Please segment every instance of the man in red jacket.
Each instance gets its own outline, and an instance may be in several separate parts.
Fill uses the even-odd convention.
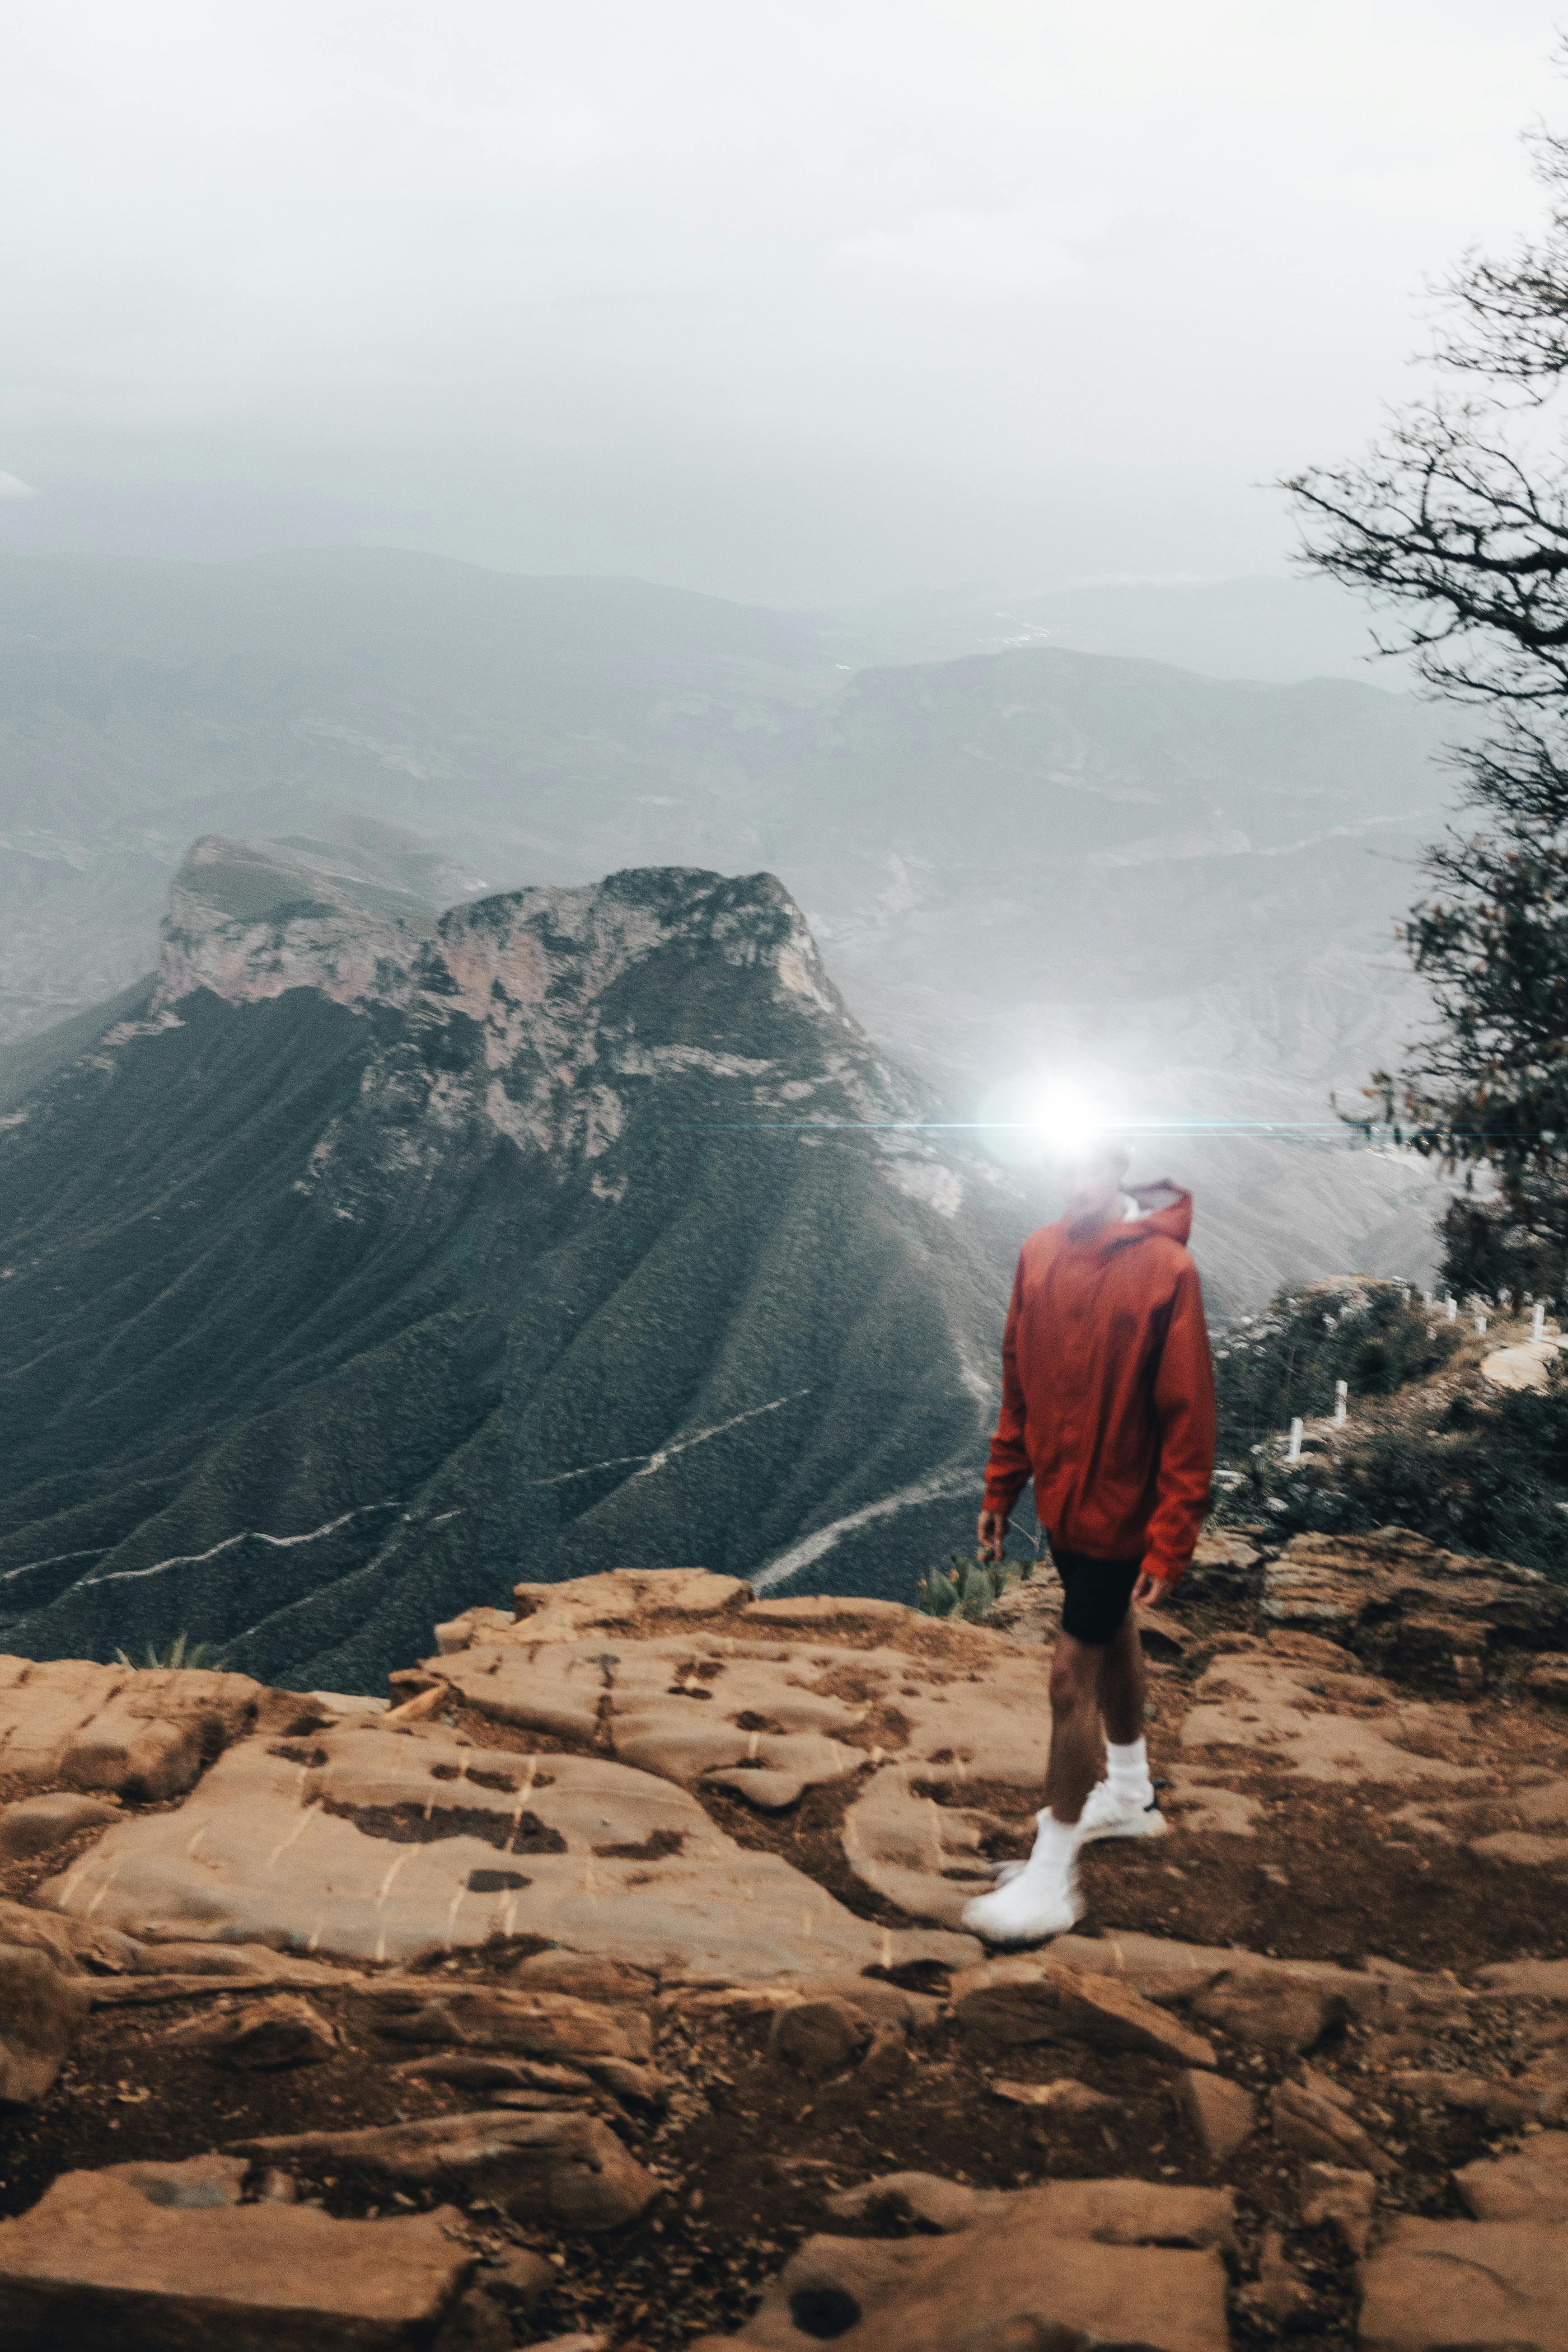
[[[1003,1344],[1003,1396],[978,1527],[982,1557],[1001,1559],[1011,1510],[1029,1479],[1064,1591],[1062,1628],[1051,1665],[1052,1739],[1043,1809],[1028,1862],[1002,1867],[997,1888],[965,1906],[962,1924],[994,1943],[1030,1943],[1069,1929],[1082,1914],[1076,1856],[1086,1840],[1163,1833],[1142,1739],[1147,1680],[1131,1605],[1159,1606],[1188,1562],[1209,1501],[1216,1435],[1212,1367],[1197,1270],[1185,1246],[1191,1225],[1191,1194],[1166,1183],[1121,1191],[1130,1156],[1120,1145],[1097,1145],[1069,1172],[1065,1216],[1028,1237],[1020,1255]],[[1101,1722],[1110,1768],[1100,1780]]]

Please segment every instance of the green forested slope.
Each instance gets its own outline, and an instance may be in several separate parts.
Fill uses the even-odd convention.
[[[973,1511],[1001,1313],[1023,1210],[990,1179],[896,1134],[781,1127],[784,1118],[906,1117],[914,1098],[837,1004],[795,907],[767,876],[737,882],[684,870],[620,875],[596,890],[523,893],[459,909],[348,1003],[310,977],[326,934],[353,948],[353,914],[323,907],[233,905],[232,865],[211,859],[184,877],[152,1017],[38,1085],[0,1133],[0,1387],[8,1440],[0,1466],[0,1647],[29,1655],[95,1654],[187,1631],[274,1682],[364,1688],[428,1645],[436,1619],[533,1578],[632,1562],[760,1571],[847,1519],[800,1578],[806,1587],[902,1592],[912,1566],[956,1538]]]

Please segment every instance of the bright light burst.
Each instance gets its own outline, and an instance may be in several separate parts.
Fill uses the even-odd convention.
[[[1086,1088],[1070,1082],[1056,1082],[1042,1092],[1029,1122],[1040,1145],[1055,1159],[1079,1158],[1107,1136],[1108,1121],[1105,1108]]]

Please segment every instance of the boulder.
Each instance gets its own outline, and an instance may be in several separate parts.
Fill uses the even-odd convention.
[[[1067,2116],[1101,2115],[1119,2106],[1118,2100],[1072,2077],[1060,2077],[1046,2083],[1020,2082],[994,2078],[988,2086],[992,2095],[1008,2103]]]
[[[0,2223],[0,2352],[61,2352],[62,2347],[100,2345],[118,2352],[184,2352],[195,2344],[218,2343],[234,2352],[415,2352],[456,2308],[475,2263],[447,2212],[368,2222],[337,2220],[320,2210],[272,2201],[238,2205],[208,2158],[189,2167],[143,2165],[64,2175],[25,2216]]]
[[[1298,2053],[1310,2050],[1344,2013],[1343,1999],[1321,1985],[1299,1979],[1271,1981],[1257,1974],[1229,1970],[1193,1997],[1188,2006],[1192,2014],[1237,2042],[1258,2048]]]
[[[406,2191],[431,2190],[466,2204],[483,2198],[522,2219],[589,2232],[619,2226],[639,2215],[660,2191],[659,2181],[635,2160],[611,2128],[596,2117],[575,2113],[516,2113],[504,2111],[461,2114],[391,2126],[279,2136],[236,2143],[236,2151],[317,2175],[328,2168]]]
[[[215,2062],[243,2071],[276,2071],[321,2062],[335,2056],[339,2041],[334,2028],[302,1997],[281,1993],[250,2004],[218,2020],[203,2020],[195,2029],[178,2028],[175,2032],[188,2034],[192,2046]]]
[[[647,2014],[629,2009],[614,2010],[565,1994],[527,1991],[483,1984],[443,1983],[427,1979],[374,1984],[366,1988],[379,2032],[399,2041],[454,2044],[467,2050],[510,2051],[542,2059],[581,2063],[608,2058],[644,2062],[651,2053],[651,2027]]]
[[[1523,2221],[1568,2225],[1568,2131],[1542,2131],[1531,2137],[1515,2152],[1476,2161],[1455,2172],[1454,2180],[1468,2210],[1479,2221],[1502,2222]]]
[[[1331,2086],[1320,2087],[1285,2080],[1276,2084],[1269,2097],[1269,2111],[1278,2145],[1292,2153],[1387,2177],[1395,2168],[1348,2111],[1348,2101]]]
[[[840,1999],[823,1998],[797,2002],[774,2013],[768,2046],[773,2058],[814,2082],[842,2074],[858,2062],[873,2031],[865,2013]]]
[[[1402,2216],[1393,2221],[1379,2249],[1361,2268],[1360,2345],[1363,2352],[1432,2352],[1433,2347],[1495,2347],[1510,2352],[1568,2352],[1568,2231],[1554,2223],[1445,2221]]]
[[[1303,2181],[1302,2223],[1307,2228],[1330,2227],[1356,2258],[1365,2255],[1376,2207],[1377,2181],[1373,2174],[1315,2161],[1307,2167]]]
[[[1287,2334],[1310,2326],[1316,2315],[1316,2299],[1301,2275],[1285,2254],[1282,2233],[1276,2229],[1266,2229],[1261,2242],[1256,2282],[1247,2292],[1247,2302],[1275,2329]]]
[[[1100,2049],[1145,2051],[1187,2066],[1214,2067],[1212,2046],[1172,2019],[1166,2012],[1112,1978],[1089,1975],[1046,1959],[1021,1958],[989,1962],[957,1972],[951,1992],[957,2021],[965,2033],[1003,2047],[1079,2040]]]
[[[69,1790],[64,1790],[16,1800],[0,1807],[0,1858],[27,1861],[69,1840],[80,1831],[106,1824],[119,1817],[120,1806],[110,1799]]]
[[[524,2246],[508,2245],[487,2256],[482,2282],[487,2291],[529,2311],[556,2284],[557,2270],[544,2256]]]
[[[1257,2101],[1248,2090],[1215,2073],[1189,2068],[1182,2074],[1180,2086],[1184,2107],[1210,2162],[1219,2167],[1226,2163],[1251,2134],[1256,2123]]]
[[[143,1964],[143,1948],[132,1938],[90,1920],[65,1917],[46,1910],[0,1898],[0,1943],[47,1952],[63,1971],[75,1974],[85,1969],[115,1972],[138,1969]]]
[[[45,1951],[0,1944],[0,2105],[21,2105],[39,2099],[51,2087],[79,2029],[89,2013],[89,1998],[80,1979],[63,1972]]]

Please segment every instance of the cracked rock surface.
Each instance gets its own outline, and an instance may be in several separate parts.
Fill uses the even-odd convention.
[[[1563,2342],[1568,2234],[1568,1935],[1555,1849],[1568,1839],[1568,1713],[1530,1685],[1551,1628],[1533,1585],[1466,1570],[1468,1650],[1370,1643],[1394,1547],[1333,1555],[1358,1606],[1282,1622],[1273,1560],[1237,1542],[1151,1651],[1152,1750],[1170,1834],[1085,1852],[1086,1918],[1039,1951],[993,1954],[955,1927],[966,1895],[1030,1841],[1045,1769],[1050,1608],[1016,1612],[1017,1635],[865,1601],[766,1596],[700,1570],[624,1571],[542,1587],[452,1621],[381,1702],[270,1691],[243,1676],[6,1663],[0,1675],[0,2352],[49,2352],[77,2336],[160,2352],[205,2333],[239,2345],[479,2352],[579,2338],[614,2352],[843,2344],[890,2352],[1061,2352],[1099,2340],[1187,2352]]]

